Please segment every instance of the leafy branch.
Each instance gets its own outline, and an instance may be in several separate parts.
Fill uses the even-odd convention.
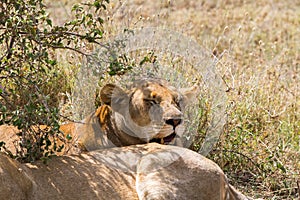
[[[101,45],[101,40],[104,32],[103,27],[104,20],[100,17],[103,10],[105,10],[109,0],[94,0],[90,3],[84,3],[73,5],[72,12],[75,18],[61,25],[54,25],[47,11],[43,0],[2,0],[0,3],[0,102],[0,125],[5,124],[16,126],[20,131],[20,144],[17,150],[15,157],[26,162],[48,157],[63,149],[63,145],[58,146],[57,142],[59,133],[59,113],[55,99],[58,94],[48,82],[52,82],[57,79],[57,73],[58,65],[54,55],[56,49],[70,50],[78,53],[82,55],[89,55],[82,48],[82,43],[90,43]],[[38,128],[41,124],[51,128],[45,130]],[[1,147],[5,144],[1,142]]]

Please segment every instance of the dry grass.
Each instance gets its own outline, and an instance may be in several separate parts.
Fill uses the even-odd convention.
[[[223,134],[218,145],[209,157],[214,160],[226,171],[234,185],[248,195],[255,197],[262,197],[268,199],[295,199],[299,196],[296,181],[300,181],[300,71],[300,3],[292,0],[282,1],[277,0],[243,1],[219,1],[215,0],[197,1],[180,0],[176,1],[157,0],[153,1],[139,0],[129,0],[122,3],[118,1],[112,1],[105,16],[110,16],[105,28],[107,39],[126,28],[132,28],[144,26],[161,26],[178,31],[195,39],[220,59],[218,69],[228,88],[228,121]],[[69,1],[56,1],[51,3],[52,13],[59,13],[60,20],[68,16],[62,10],[71,5]]]

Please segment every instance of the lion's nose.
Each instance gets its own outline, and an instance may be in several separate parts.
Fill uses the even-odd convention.
[[[166,124],[172,125],[174,128],[181,123],[181,119],[167,119],[166,122]]]

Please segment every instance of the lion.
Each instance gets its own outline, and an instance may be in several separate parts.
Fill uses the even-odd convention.
[[[198,93],[198,88],[197,84],[189,88],[181,89],[177,89],[171,86],[168,82],[161,79],[142,79],[136,81],[126,90],[114,84],[107,84],[103,86],[100,92],[100,98],[102,105],[94,112],[89,115],[81,122],[72,122],[64,124],[60,126],[60,131],[64,134],[64,138],[73,138],[69,140],[61,138],[66,144],[62,152],[57,152],[57,155],[72,154],[77,154],[86,151],[90,151],[103,148],[118,147],[154,142],[162,144],[172,144],[178,146],[182,146],[180,138],[184,134],[185,126],[183,117],[186,106],[195,100]],[[16,127],[4,125],[0,127],[0,141],[4,141],[8,150],[15,153],[15,147],[14,142],[20,140],[17,135],[20,131]],[[50,128],[44,125],[32,128],[36,131],[46,131]],[[56,140],[58,145],[64,144],[61,140]]]
[[[174,200],[245,200],[251,199],[242,194],[229,184],[225,174],[217,164],[195,152],[188,149],[169,145],[163,145],[155,143],[148,143],[148,144],[119,147],[98,150],[89,152],[85,152],[79,155],[58,156],[51,159],[46,165],[41,161],[37,161],[32,163],[22,164],[0,153],[0,195],[1,199],[12,200],[24,200],[55,199],[59,200],[72,199],[80,199],[84,200],[95,199],[104,200],[108,199],[133,200],[167,199]]]
[[[153,79],[136,81],[131,87],[125,90],[113,84],[106,84],[100,92],[102,105],[80,123],[69,123],[61,126],[61,130],[65,135],[71,134],[75,143],[80,151],[90,151],[74,155],[66,155],[54,157],[45,165],[41,160],[32,163],[22,164],[0,153],[0,195],[5,199],[21,200],[32,199],[138,199],[144,200],[153,199],[195,199],[208,200],[212,199],[233,200],[245,200],[249,199],[230,185],[225,175],[218,165],[197,153],[187,149],[166,144],[176,144],[184,131],[184,114],[186,106],[197,97],[198,86],[178,90],[161,80]]]
[[[189,88],[181,89],[177,89],[169,85],[166,81],[159,79],[143,79],[135,82],[126,90],[114,84],[107,84],[100,90],[100,97],[102,104],[98,109],[87,117],[80,123],[70,123],[61,126],[61,130],[65,135],[70,134],[80,151],[90,151],[102,148],[119,147],[152,142],[163,144],[172,144],[181,146],[180,138],[185,130],[184,119],[183,119],[185,107],[194,100],[198,93],[198,86],[195,85]]]

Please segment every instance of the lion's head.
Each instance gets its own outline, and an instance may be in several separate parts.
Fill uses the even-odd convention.
[[[139,138],[145,142],[156,142],[164,144],[168,144],[174,141],[177,136],[182,136],[184,129],[184,121],[183,119],[185,106],[197,95],[198,87],[194,86],[191,88],[178,90],[170,85],[165,81],[157,79],[147,79],[143,80],[137,81],[126,91],[113,84],[108,84],[103,87],[100,93],[101,101],[105,104],[110,106],[113,111],[112,116],[116,123],[118,129],[131,136]]]
[[[198,92],[198,87],[194,86],[186,89],[177,89],[171,86],[165,81],[158,79],[147,79],[138,81],[125,90],[113,84],[108,84],[103,87],[100,92],[100,97],[103,104],[94,112],[85,118],[82,122],[74,123],[73,122],[62,125],[60,129],[67,137],[72,139],[67,141],[67,145],[62,154],[68,154],[79,153],[83,151],[90,151],[98,149],[119,146],[117,147],[154,142],[165,144],[175,144],[180,146],[180,139],[176,139],[182,136],[185,130],[184,121],[184,113],[186,105],[191,101],[193,101]],[[44,129],[45,125],[41,125],[38,129]],[[7,134],[16,136],[16,132]],[[9,145],[9,142],[13,148],[12,142],[6,141]],[[0,127],[7,131],[7,127]]]

